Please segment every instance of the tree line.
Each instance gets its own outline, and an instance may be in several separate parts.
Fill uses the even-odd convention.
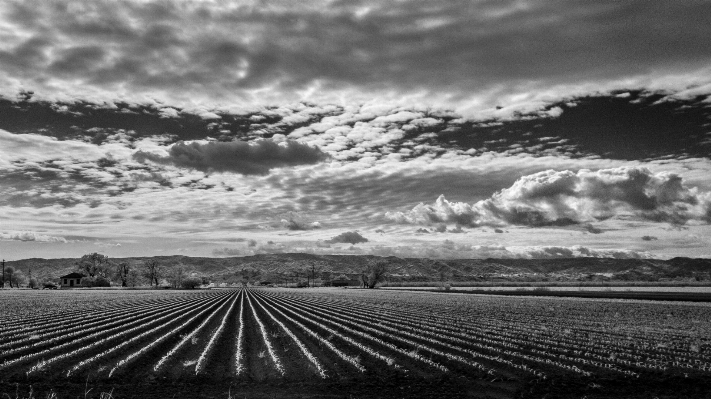
[[[112,281],[124,287],[134,287],[143,285],[156,286],[166,283],[173,288],[195,288],[204,284],[209,284],[209,279],[203,276],[197,276],[194,269],[183,264],[169,266],[152,259],[147,259],[141,262],[130,262],[124,261],[112,262],[108,256],[97,253],[84,255],[76,264],[77,271],[88,276],[82,279],[82,286],[110,286]]]
[[[268,271],[253,267],[242,268],[235,273],[237,278],[241,280],[243,284],[266,282],[278,285],[304,287],[317,285],[316,281],[319,280],[319,285],[328,286],[338,281],[354,282],[365,288],[374,288],[388,277],[390,267],[387,262],[382,260],[369,261],[358,273],[336,273],[326,264],[316,262],[308,265],[304,265],[298,262],[289,262],[280,266],[278,270]]]
[[[115,261],[100,253],[93,253],[82,256],[74,265],[74,269],[85,276],[81,281],[81,286],[90,287],[107,287],[113,285],[124,287],[134,287],[147,285],[153,287],[167,285],[173,288],[194,288],[211,282],[209,278],[198,274],[194,267],[180,263],[170,265],[151,259],[139,261]],[[359,273],[336,273],[325,263],[312,263],[307,265],[297,262],[290,262],[279,266],[278,270],[269,271],[253,267],[247,267],[236,271],[232,278],[245,284],[270,283],[278,285],[305,287],[320,285],[330,285],[335,281],[356,282],[364,288],[374,288],[388,277],[389,269],[388,262],[381,260],[373,260],[364,265]],[[25,276],[23,272],[7,266],[4,282],[12,288],[23,286],[36,288],[46,282],[56,282],[52,279],[39,279],[35,277]]]

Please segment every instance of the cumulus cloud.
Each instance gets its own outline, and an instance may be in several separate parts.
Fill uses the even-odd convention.
[[[271,140],[259,140],[252,142],[215,142],[201,143],[195,142],[188,144],[181,142],[171,146],[167,156],[138,150],[133,156],[139,162],[149,161],[161,164],[174,165],[180,167],[189,168],[205,172],[230,172],[248,175],[266,175],[272,168],[310,164],[314,164],[325,160],[328,156],[318,148],[294,141],[289,141],[278,143]]]
[[[0,233],[0,240],[8,240],[30,242],[45,242],[49,243],[54,242],[66,243],[67,241],[65,238],[61,237],[45,235],[30,231],[23,231],[21,232],[6,232]]]
[[[335,244],[336,243],[343,243],[356,244],[361,243],[368,242],[368,239],[364,237],[356,231],[351,231],[349,232],[345,232],[327,241],[327,243]]]
[[[281,225],[287,229],[296,231],[301,230],[309,230],[318,229],[322,227],[321,223],[317,221],[308,221],[308,215],[305,215],[294,212],[288,212],[286,216],[280,220]]]
[[[471,204],[460,202],[451,202],[440,196],[434,204],[428,205],[421,203],[408,212],[387,212],[386,217],[399,223],[431,224],[452,223],[470,227],[515,225],[534,226],[561,226],[607,219],[615,216],[628,214],[644,220],[682,225],[691,220],[707,223],[711,222],[711,193],[685,186],[680,176],[670,173],[653,173],[646,168],[630,167],[593,171],[584,169],[577,172],[550,170],[521,177],[510,187],[496,193],[490,198]]]

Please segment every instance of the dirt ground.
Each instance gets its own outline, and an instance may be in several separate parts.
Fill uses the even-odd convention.
[[[223,399],[304,398],[494,398],[541,398],[554,399],[585,398],[589,399],[618,398],[695,398],[711,398],[711,381],[699,378],[686,378],[682,377],[664,378],[589,380],[582,378],[564,378],[520,382],[506,381],[471,380],[460,376],[443,376],[432,378],[369,375],[364,378],[345,380],[317,380],[297,382],[280,380],[244,381],[217,381],[208,377],[188,380],[152,380],[132,384],[92,382],[74,383],[64,380],[11,382],[5,381],[0,384],[0,398],[28,398],[31,385],[34,398],[43,399],[51,392],[57,393],[57,399],[72,398],[99,398],[102,392],[110,392],[113,399],[159,399],[170,398]]]

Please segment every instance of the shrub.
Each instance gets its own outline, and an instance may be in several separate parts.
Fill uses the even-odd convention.
[[[86,287],[111,287],[111,282],[107,278],[100,276],[95,277],[85,277],[81,279],[81,286]]]
[[[94,279],[94,286],[97,287],[109,287],[111,286],[111,282],[107,278],[100,276],[99,276]]]
[[[203,281],[201,277],[190,277],[183,279],[181,283],[181,287],[185,289],[194,289],[200,286],[201,286]]]

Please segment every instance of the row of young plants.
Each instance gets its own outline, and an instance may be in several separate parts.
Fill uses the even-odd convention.
[[[54,318],[41,312],[22,329],[17,325],[0,333],[0,372],[22,368],[27,375],[61,373],[67,377],[89,372],[116,379],[140,360],[142,373],[157,374],[172,372],[209,375],[215,354],[228,347],[233,378],[248,378],[255,347],[264,348],[263,359],[279,376],[304,375],[305,369],[319,378],[331,378],[336,372],[367,373],[386,367],[394,372],[463,373],[472,378],[525,376],[543,379],[556,373],[593,377],[606,374],[636,377],[647,372],[711,374],[711,354],[703,340],[694,351],[694,340],[710,327],[708,319],[695,324],[693,333],[645,318],[632,318],[637,307],[650,317],[668,314],[711,317],[711,307],[697,304],[653,304],[638,302],[525,298],[495,298],[488,296],[322,289],[303,291],[280,289],[213,290],[176,296],[166,295],[123,297],[90,315]],[[57,302],[69,307],[74,302],[63,297]],[[587,313],[599,320],[588,320],[582,316]],[[96,295],[78,297],[95,301]],[[286,344],[297,350],[284,350]]]
[[[68,290],[50,291],[22,290],[11,293],[0,291],[0,300],[3,304],[2,314],[6,321],[0,327],[0,332],[26,326],[28,319],[38,323],[64,319],[70,320],[77,317],[81,317],[94,312],[101,312],[111,309],[124,309],[128,306],[168,298],[176,298],[182,296],[194,296],[195,292],[167,291],[87,291]]]
[[[504,342],[529,350],[532,354],[546,356],[564,363],[573,362],[597,367],[610,371],[618,371],[633,376],[639,373],[638,369],[707,372],[709,368],[709,356],[707,350],[694,350],[692,345],[668,348],[635,343],[635,338],[628,335],[622,345],[617,330],[600,328],[600,322],[589,323],[575,316],[588,309],[594,309],[600,305],[600,301],[558,300],[554,303],[565,310],[552,317],[548,306],[541,311],[541,305],[549,305],[551,301],[543,301],[530,298],[495,298],[500,302],[494,303],[490,297],[440,295],[423,293],[400,295],[394,301],[391,293],[382,293],[359,298],[355,292],[345,293],[331,293],[328,306],[336,306],[335,302],[340,302],[350,308],[357,304],[363,309],[377,309],[392,317],[412,323],[416,320],[435,326],[439,329],[474,334],[471,339],[490,340]],[[620,301],[611,307],[613,317],[628,330],[637,325],[637,336],[645,332],[645,320],[636,318],[626,319],[619,317],[620,306],[643,306],[649,308],[651,304],[629,303]],[[708,306],[693,304],[655,304],[658,314],[673,311],[678,313],[699,315],[709,311]],[[682,338],[693,342],[694,338],[678,328],[673,330],[655,331],[653,339],[660,342]],[[324,300],[324,295],[310,295],[316,300]],[[642,336],[643,343],[651,339]],[[523,313],[518,321],[515,315]],[[522,351],[513,347],[511,351]],[[708,328],[707,324],[699,328]]]
[[[0,348],[4,355],[19,350],[18,346],[24,345],[29,348],[52,344],[67,338],[87,333],[99,329],[104,329],[150,314],[159,313],[165,309],[169,309],[184,303],[189,303],[191,299],[185,298],[180,299],[176,298],[164,301],[127,306],[121,309],[111,310],[97,314],[85,315],[70,322],[60,321],[47,322],[43,324],[34,321],[25,329],[0,336],[1,343]]]
[[[483,331],[479,328],[462,328],[460,320],[449,320],[445,322],[434,322],[426,320],[421,316],[409,315],[404,312],[397,312],[385,310],[378,311],[367,308],[359,308],[353,309],[353,304],[349,308],[354,310],[361,314],[368,314],[374,317],[386,317],[381,322],[419,334],[435,336],[447,342],[453,342],[472,346],[498,354],[507,351],[516,357],[518,352],[523,351],[520,341],[508,338],[506,332],[502,331],[500,336],[491,333],[490,328]],[[563,369],[585,375],[592,374],[581,369],[577,366],[565,364],[570,361],[586,364],[596,364],[550,351],[551,347],[547,345],[543,345],[528,341],[530,353],[546,357],[557,358],[567,362],[544,360],[543,362],[557,366]],[[628,375],[637,375],[633,371],[620,369],[616,367],[602,366]],[[475,356],[487,358],[487,354],[479,353]],[[535,346],[542,347],[547,350],[537,350]],[[340,306],[332,304],[328,307],[336,307]],[[502,359],[497,357],[498,362]]]
[[[120,312],[143,306],[153,306],[158,303],[172,301],[205,295],[204,293],[186,295],[182,293],[178,294],[159,292],[152,295],[143,295],[133,298],[130,293],[99,292],[92,295],[84,295],[61,292],[58,298],[42,296],[41,305],[25,299],[35,292],[29,291],[23,297],[15,299],[6,298],[4,303],[7,307],[18,308],[25,308],[25,315],[21,315],[14,319],[9,319],[0,326],[0,340],[9,335],[28,333],[38,329],[45,329],[50,326],[57,326],[61,327],[87,321],[99,315],[105,315],[115,312]],[[72,298],[71,295],[80,295]],[[8,310],[3,309],[3,314]]]
[[[51,338],[45,342],[41,341],[8,351],[3,351],[0,356],[4,360],[0,365],[0,371],[38,358],[42,359],[28,370],[28,374],[45,369],[50,365],[86,353],[90,353],[105,345],[109,346],[116,341],[124,341],[144,330],[149,329],[154,325],[158,329],[163,328],[181,317],[184,317],[199,308],[207,305],[224,297],[224,293],[204,296],[184,303],[163,308],[153,312],[139,313],[112,327],[102,326],[95,326],[85,331],[76,331],[68,333],[64,336]]]

